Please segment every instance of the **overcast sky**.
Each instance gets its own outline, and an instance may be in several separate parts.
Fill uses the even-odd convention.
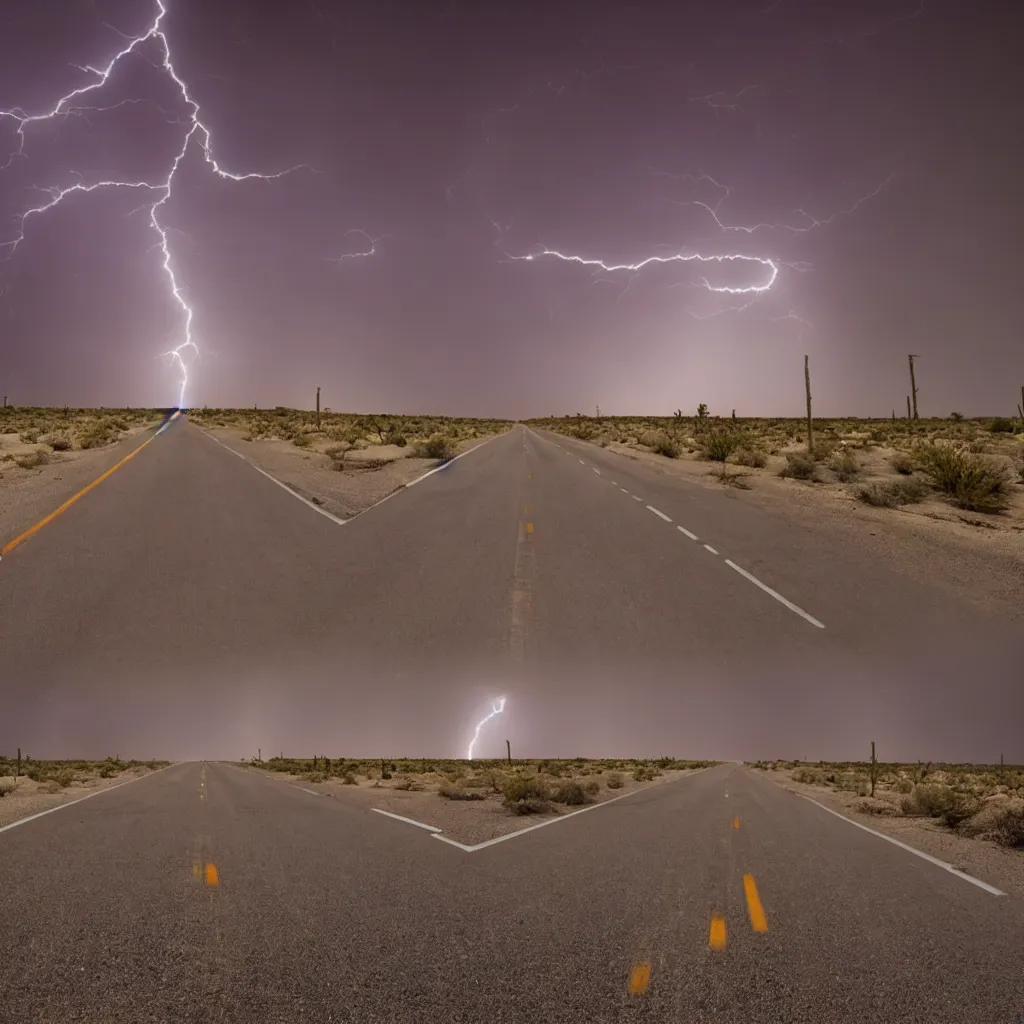
[[[801,415],[804,353],[810,354],[818,414],[884,415],[905,409],[908,352],[917,353],[921,415],[1012,413],[1024,376],[1020,258],[1019,60],[1014,5],[1001,0],[621,2],[477,2],[168,0],[164,29],[174,68],[196,102],[216,160],[229,173],[294,171],[270,181],[220,179],[206,162],[197,130],[158,212],[184,299],[194,313],[186,405],[312,405],[317,384],[332,409],[519,417],[565,413],[664,414],[706,402],[714,413]],[[180,368],[160,354],[183,343],[186,316],[171,294],[150,212],[161,189],[106,187],[70,194],[46,212],[22,217],[70,187],[113,181],[165,184],[195,116],[152,37],[118,62],[102,88],[77,97],[60,117],[24,122],[86,85],[160,13],[155,0],[6,0],[0,18],[0,132],[0,291],[0,388],[15,404],[174,405]],[[664,257],[635,271],[568,262],[544,250],[620,266]]]

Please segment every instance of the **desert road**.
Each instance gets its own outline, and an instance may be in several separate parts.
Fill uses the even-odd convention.
[[[1024,1019],[1024,973],[1020,970],[1024,906],[1017,897],[998,895],[874,836],[738,765],[715,766],[468,854],[420,829],[228,764],[179,764],[0,832],[4,884],[0,910],[0,1015],[5,1021],[46,1024],[377,1022],[420,1024],[651,1021],[849,1024],[1017,1024]]]
[[[460,756],[475,723],[498,696],[507,696],[506,712],[480,736],[477,756],[503,756],[508,738],[515,756],[677,756],[691,758],[863,759],[873,739],[886,760],[1024,761],[1024,629],[979,612],[966,601],[896,573],[881,554],[809,530],[736,499],[584,443],[518,425],[345,523],[323,514],[181,418],[83,497],[0,559],[0,750],[21,748],[35,755],[191,759],[298,751],[343,756]]]

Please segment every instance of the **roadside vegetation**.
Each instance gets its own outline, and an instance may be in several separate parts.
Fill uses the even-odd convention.
[[[454,457],[466,442],[503,432],[513,424],[506,420],[382,414],[337,413],[327,409],[317,412],[278,407],[264,410],[212,409],[191,410],[188,415],[192,421],[205,428],[224,428],[239,431],[244,442],[273,441],[287,442],[302,451],[327,457],[330,467],[338,471],[366,472],[383,468],[401,458],[429,459],[441,463]]]
[[[667,773],[710,766],[718,762],[682,760],[665,756],[655,760],[582,758],[525,760],[395,759],[354,759],[319,756],[312,758],[275,757],[265,761],[254,759],[242,764],[295,776],[315,785],[335,780],[347,785],[426,792],[448,801],[488,801],[512,815],[555,813],[559,807],[581,807],[624,788],[627,778],[634,783],[651,782]]]
[[[749,490],[759,478],[773,477],[830,490],[844,490],[864,505],[895,509],[927,503],[985,515],[987,520],[958,517],[974,525],[992,525],[996,519],[1024,530],[1024,419],[993,417],[968,419],[955,413],[946,419],[814,419],[813,445],[808,449],[806,419],[725,417],[711,416],[703,403],[693,416],[679,410],[671,417],[588,417],[580,415],[529,420],[531,426],[560,433],[626,454],[645,455],[685,463],[707,463],[710,478]],[[728,466],[745,467],[743,473],[730,473]]]
[[[84,786],[97,779],[114,778],[129,770],[141,768],[152,770],[167,766],[170,762],[158,760],[122,760],[117,757],[109,757],[101,761],[89,760],[40,760],[25,756],[19,762],[16,757],[0,756],[0,798],[13,794],[26,793],[56,793],[75,786]]]
[[[131,432],[159,423],[169,411],[157,409],[89,409],[0,406],[0,470],[6,464],[32,470],[53,461],[59,461],[63,454],[105,447],[113,444]]]
[[[918,764],[846,762],[809,764],[793,761],[758,762],[751,766],[772,773],[783,773],[795,782],[855,796],[849,808],[858,813],[880,816],[929,819],[935,826],[963,836],[985,839],[1007,848],[1024,850],[1024,766],[1002,765]]]

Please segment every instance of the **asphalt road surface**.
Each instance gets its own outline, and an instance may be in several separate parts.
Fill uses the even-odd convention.
[[[721,764],[469,854],[437,840],[425,831],[227,764],[182,763],[1,832],[0,1017],[6,1024],[212,1024],[529,1022],[727,1022],[731,1024],[1019,1024],[1024,1018],[1024,904],[1011,896],[997,896],[854,826],[742,767]]]
[[[343,525],[317,512],[183,419],[0,561],[0,751],[20,747],[37,757],[92,756],[187,759],[289,752],[351,756],[458,756],[493,698],[506,696],[506,711],[480,734],[477,756],[503,755],[507,738],[517,756],[670,755],[693,758],[864,759],[873,739],[885,760],[1024,761],[1024,629],[982,614],[965,601],[900,575],[880,555],[656,470],[582,442],[517,426]]]

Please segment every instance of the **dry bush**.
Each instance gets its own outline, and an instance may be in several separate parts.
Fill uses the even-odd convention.
[[[610,789],[616,789],[621,788],[624,784],[622,776],[619,772],[610,772],[606,779],[606,786]]]
[[[470,801],[484,800],[487,796],[483,793],[475,790],[468,790],[460,785],[446,784],[442,784],[438,790],[439,795],[449,800]]]
[[[1,798],[14,791],[16,787],[16,779],[12,776],[0,777],[0,798]]]
[[[677,458],[680,453],[680,448],[677,442],[666,434],[662,432],[655,432],[649,435],[649,440],[645,441],[647,445],[654,453],[669,458]]]
[[[569,805],[581,805],[591,802],[587,792],[581,784],[574,780],[560,782],[551,793],[551,798],[553,802]]]
[[[427,440],[414,444],[410,453],[415,457],[435,459],[450,459],[455,453],[453,444],[449,438],[436,432]]]
[[[738,465],[755,468],[764,468],[767,463],[767,457],[763,451],[749,446],[742,446],[735,451],[734,462]]]
[[[535,776],[524,776],[509,779],[503,788],[504,806],[517,814],[541,813],[549,808],[549,789],[545,780]]]
[[[817,479],[816,472],[816,463],[812,456],[804,452],[790,452],[785,455],[787,465],[781,468],[778,475],[783,478],[792,478],[813,481]]]
[[[65,431],[55,431],[44,435],[41,439],[42,443],[48,445],[52,450],[61,452],[71,450],[73,443],[71,436]]]
[[[1001,809],[996,813],[991,831],[992,838],[1001,845],[1012,848],[1024,848],[1024,806],[1009,806]]]
[[[1009,478],[1006,467],[968,451],[961,446],[952,443],[930,441],[918,446],[917,456],[923,471],[929,475],[939,489],[949,495],[957,506],[971,511],[998,512],[1007,506]]]
[[[13,460],[20,468],[28,470],[36,468],[47,463],[48,459],[46,450],[42,448],[37,448],[31,452],[23,453],[14,455]]]
[[[875,481],[858,489],[857,496],[861,501],[872,506],[894,508],[904,504],[916,503],[924,499],[930,491],[923,481],[914,478],[905,480]]]
[[[905,452],[896,452],[890,459],[890,464],[895,471],[902,475],[909,475],[913,472],[914,468],[913,460]]]
[[[841,482],[849,482],[857,478],[860,472],[860,467],[855,457],[851,451],[846,450],[834,453],[829,460],[829,467],[837,476]]]
[[[742,438],[736,430],[716,428],[702,433],[697,436],[696,441],[701,458],[712,461],[725,462],[742,443]]]

